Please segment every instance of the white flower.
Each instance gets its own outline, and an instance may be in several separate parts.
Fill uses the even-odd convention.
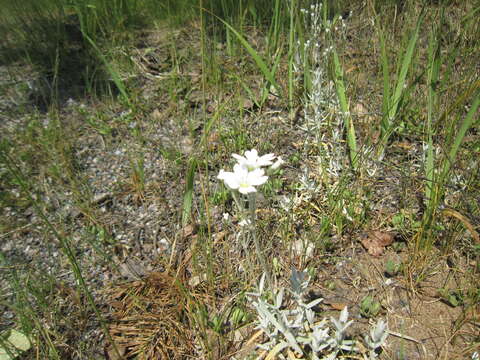
[[[252,224],[251,223],[251,221],[249,219],[245,219],[241,221],[237,224],[242,227]]]
[[[220,170],[220,172],[217,178],[223,180],[226,185],[231,189],[236,190],[243,194],[247,194],[249,193],[256,192],[255,186],[258,186],[263,184],[268,180],[268,176],[265,176],[263,170],[258,168],[252,171],[249,171],[245,168],[239,164],[235,164],[233,172],[225,172],[224,170]]]
[[[284,160],[279,156],[273,165],[271,165],[270,169],[275,170],[277,169],[284,164]]]
[[[252,149],[251,151],[246,150],[243,156],[236,154],[231,155],[237,160],[239,165],[240,165],[249,171],[254,171],[252,170],[258,169],[263,166],[267,166],[271,165],[275,155],[270,153],[259,157],[256,149]]]

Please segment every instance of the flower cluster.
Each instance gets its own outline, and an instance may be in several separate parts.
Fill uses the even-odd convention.
[[[227,172],[222,169],[218,175],[217,178],[224,181],[224,182],[230,189],[239,191],[240,193],[245,194],[256,192],[256,186],[259,186],[263,184],[268,180],[268,176],[265,175],[265,171],[262,167],[270,166],[270,169],[274,170],[280,167],[283,163],[283,161],[279,156],[274,164],[275,154],[267,154],[259,157],[257,150],[253,149],[249,151],[245,151],[244,156],[236,154],[231,155],[237,160],[232,172]]]

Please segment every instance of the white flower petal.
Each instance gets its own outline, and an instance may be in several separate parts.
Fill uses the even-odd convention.
[[[239,161],[246,161],[246,158],[240,155],[236,154],[232,154],[232,157],[238,160]]]
[[[240,164],[235,164],[234,166],[233,173],[237,176],[242,178],[247,176],[249,171],[245,167]]]
[[[266,172],[262,169],[259,168],[249,172],[248,174],[253,177],[260,177],[264,175],[265,173]]]
[[[221,171],[219,175],[216,177],[218,178],[224,181],[224,182],[228,187],[232,189],[236,189],[240,186],[239,177],[233,172],[229,172]]]
[[[233,178],[230,178],[225,180],[225,184],[230,188],[235,190],[236,189],[240,188],[240,184],[237,179]]]
[[[263,185],[268,179],[268,176],[250,176],[250,174],[249,173],[248,183],[255,186]]]
[[[251,224],[251,221],[249,219],[245,219],[241,221],[240,220],[239,224],[242,228],[243,227]]]
[[[227,172],[222,169],[216,178],[223,180],[228,187],[232,189],[238,189],[239,193],[246,194],[256,191],[255,187],[264,184],[268,180],[268,176],[266,176],[264,170],[260,168],[263,166],[271,165],[275,155],[273,154],[267,154],[261,157],[258,157],[258,153],[256,149],[249,150],[245,151],[244,156],[233,154],[232,155],[237,161],[233,168],[233,172]]]
[[[253,193],[251,192],[256,192],[256,190],[254,186],[240,186],[238,189],[240,193],[244,194]]]
[[[237,160],[239,165],[243,167],[249,171],[252,171],[263,166],[271,165],[275,156],[274,154],[267,154],[259,157],[256,148],[249,151],[248,150],[244,152],[244,156],[236,154],[231,155]]]
[[[256,163],[260,166],[266,166],[271,165],[275,157],[276,156],[272,153],[261,156],[257,159]]]
[[[226,173],[222,168],[217,176],[218,179],[223,180],[225,176]]]
[[[256,149],[251,149],[253,150],[247,151],[246,150],[244,154],[246,159],[250,161],[255,161],[258,157],[258,153]]]
[[[284,160],[280,157],[277,158],[277,159],[270,168],[273,170],[275,170],[282,166],[284,164]]]

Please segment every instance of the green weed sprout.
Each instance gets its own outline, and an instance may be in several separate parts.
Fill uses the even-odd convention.
[[[375,300],[372,296],[368,295],[361,301],[360,306],[360,312],[363,316],[368,317],[373,317],[377,315],[380,311],[381,310],[381,306],[379,302]]]

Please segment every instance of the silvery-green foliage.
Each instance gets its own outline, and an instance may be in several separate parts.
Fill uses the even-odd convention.
[[[308,283],[309,285],[310,278],[307,272],[303,271],[304,272],[297,271],[297,270],[293,268],[292,273],[290,278],[291,290],[295,298],[300,299],[304,296],[308,288]]]
[[[252,306],[257,310],[258,316],[258,324],[256,328],[261,329],[268,337],[271,340],[259,347],[269,351],[272,347],[284,342],[283,337],[290,347],[301,354],[303,352],[296,339],[298,334],[298,328],[302,325],[297,321],[292,321],[288,310],[281,310],[284,293],[284,289],[281,289],[275,294],[273,304],[269,303],[262,298],[265,281],[265,273],[261,278],[257,293],[248,293]]]
[[[336,318],[331,317],[331,320],[335,327],[337,332],[343,334],[344,334],[346,330],[353,322],[353,320],[348,321],[348,315],[349,315],[347,306],[341,311],[339,319],[334,319]]]
[[[306,342],[311,346],[313,352],[318,353],[331,346],[331,341],[330,330],[327,326],[327,320],[325,319],[319,323],[313,326],[312,330]]]
[[[310,277],[306,271],[301,272],[296,270],[297,269],[292,269],[292,273],[290,278],[291,292],[293,297],[297,304],[297,308],[291,311],[291,314],[297,317],[297,321],[303,324],[306,320],[309,325],[313,325],[314,321],[315,314],[312,308],[319,304],[323,299],[319,298],[312,301],[307,304],[304,300],[306,296],[308,288],[308,285],[310,281]]]
[[[353,320],[348,321],[348,310],[346,306],[341,312],[339,319],[334,319],[336,318],[331,317],[331,321],[335,327],[334,346],[337,351],[343,350],[348,351],[354,351],[354,341],[345,339],[346,335],[346,331],[349,326],[353,323]]]
[[[354,321],[348,319],[349,314],[347,307],[342,310],[338,319],[333,317],[319,321],[315,319],[316,315],[313,308],[321,302],[321,298],[308,302],[306,300],[310,277],[307,272],[303,272],[293,269],[290,279],[290,292],[293,305],[288,309],[284,303],[285,297],[285,289],[281,288],[269,296],[270,302],[264,290],[265,286],[265,274],[261,278],[256,292],[246,294],[257,313],[257,329],[261,329],[268,338],[267,342],[258,345],[262,350],[270,351],[275,347],[276,352],[290,347],[299,354],[305,355],[305,349],[309,349],[306,354],[313,360],[335,360],[339,354],[359,352],[354,340],[348,339],[347,330]],[[388,335],[388,325],[381,319],[370,331],[369,335],[365,337],[365,342],[370,351],[370,359],[375,359],[377,356],[375,351],[384,344]],[[285,358],[279,353],[279,358]]]
[[[376,324],[370,331],[370,336],[365,336],[365,342],[370,350],[370,356],[372,359],[377,357],[376,356],[375,350],[382,346],[385,342],[388,335],[388,324],[381,319]]]
[[[346,148],[342,145],[345,129],[345,118],[348,114],[343,113],[340,107],[335,84],[329,75],[328,70],[332,53],[336,47],[336,39],[345,37],[346,22],[340,15],[329,21],[324,15],[324,10],[321,0],[307,8],[301,10],[301,15],[305,28],[305,40],[297,44],[297,54],[294,58],[295,62],[294,68],[298,77],[304,77],[308,80],[304,103],[305,116],[304,121],[299,127],[307,133],[307,143],[316,144],[321,152],[319,159],[319,168],[322,172],[321,176],[325,176],[335,181],[346,166]],[[335,32],[336,36],[332,36]]]

